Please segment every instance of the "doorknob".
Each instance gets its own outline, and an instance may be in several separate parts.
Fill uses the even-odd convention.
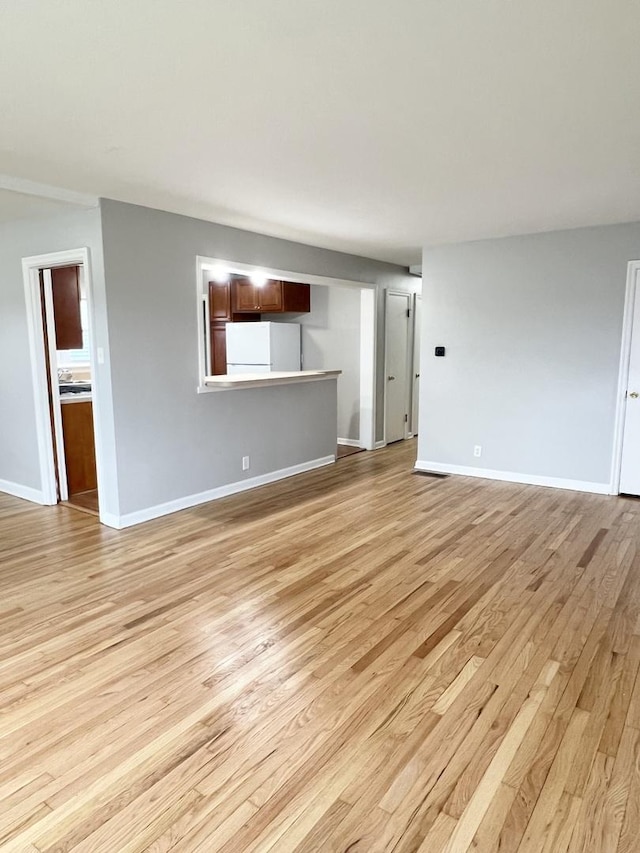
[[[395,376],[391,375],[390,375],[386,378],[388,378],[388,382],[389,381],[395,380]]]
[[[639,393],[634,391],[635,392],[630,392],[628,396],[631,398],[635,399],[639,397],[640,395]]]

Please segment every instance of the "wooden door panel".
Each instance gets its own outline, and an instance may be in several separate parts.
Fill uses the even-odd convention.
[[[80,309],[79,267],[75,266],[51,269],[54,319],[56,335],[56,350],[83,349],[83,340]]]
[[[226,323],[213,323],[211,326],[210,341],[211,339],[211,349],[212,375],[223,375],[227,373],[226,346]]]
[[[282,282],[282,312],[305,313],[310,312],[310,285],[301,283],[286,282]]]
[[[259,305],[262,312],[281,312],[283,309],[283,289],[281,281],[273,280],[268,280],[265,285],[257,289],[257,293]]]
[[[97,488],[94,434],[92,411],[92,403],[87,401],[65,403],[61,406],[66,469],[69,496]]]
[[[222,320],[229,321],[232,319],[231,305],[231,287],[230,283],[209,282],[210,321]]]
[[[232,288],[233,309],[236,313],[245,311],[254,312],[259,309],[259,303],[256,288],[250,281],[244,279],[234,281]]]

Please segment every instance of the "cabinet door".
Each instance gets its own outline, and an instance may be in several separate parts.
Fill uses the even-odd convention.
[[[257,289],[260,308],[261,312],[279,312],[283,311],[283,282],[276,280],[268,280],[261,288]]]
[[[83,340],[80,309],[80,297],[79,270],[77,266],[56,268],[51,270],[54,318],[56,337],[56,348],[60,350],[83,349]]]
[[[310,312],[310,284],[287,282],[282,282],[282,312],[303,313]]]
[[[226,324],[218,322],[211,324],[210,330],[211,352],[211,366],[213,375],[223,375],[227,373],[226,349]]]
[[[229,321],[232,319],[231,308],[231,287],[230,283],[209,282],[210,321],[214,321],[218,320]]]
[[[94,435],[92,411],[92,404],[89,400],[65,403],[61,407],[66,470],[69,496],[97,488]]]
[[[233,310],[236,312],[254,312],[260,308],[257,289],[251,282],[245,279],[241,279],[233,282],[232,292],[233,304]]]

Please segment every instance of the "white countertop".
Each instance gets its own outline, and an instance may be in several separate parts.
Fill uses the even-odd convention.
[[[340,370],[306,370],[308,371],[285,372],[255,373],[213,376],[205,376],[204,383],[210,390],[227,390],[245,388],[262,387],[270,385],[280,385],[331,379],[335,379],[343,372]]]
[[[69,393],[60,394],[60,400],[61,404],[67,404],[71,403],[91,401],[92,399],[92,393],[90,390],[89,392]]]

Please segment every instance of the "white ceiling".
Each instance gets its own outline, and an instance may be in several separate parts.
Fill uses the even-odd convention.
[[[320,245],[408,264],[419,260],[421,245],[541,230],[640,219],[640,7],[636,0],[287,0],[69,0],[0,1],[2,18],[0,33],[0,173],[165,209]]]

